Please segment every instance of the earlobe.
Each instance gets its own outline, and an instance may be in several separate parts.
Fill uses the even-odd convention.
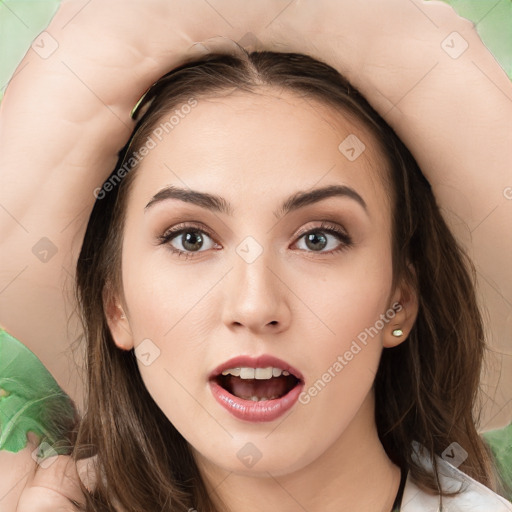
[[[396,305],[396,307],[391,306],[396,312],[394,317],[387,325],[384,330],[383,339],[383,346],[386,348],[396,347],[407,339],[410,332],[416,320],[418,312],[418,301],[417,294],[411,284],[403,283],[397,289],[392,299],[391,304]]]
[[[122,350],[130,350],[134,347],[133,338],[129,321],[122,306],[115,295],[106,287],[103,294],[103,301],[105,314],[108,326],[110,330],[113,339],[116,346]]]

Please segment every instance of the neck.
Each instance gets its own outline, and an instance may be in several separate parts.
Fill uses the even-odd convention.
[[[252,477],[225,470],[196,455],[198,465],[211,497],[219,510],[234,512],[255,512],[263,510],[273,510],[277,512],[295,512],[299,511],[318,512],[352,512],[356,510],[360,512],[390,512],[400,483],[400,470],[388,457],[378,437],[374,419],[374,396],[370,393],[354,419],[333,445],[312,463],[292,473],[275,477],[270,473],[265,477]]]

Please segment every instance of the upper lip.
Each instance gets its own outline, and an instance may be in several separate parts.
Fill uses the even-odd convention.
[[[301,381],[304,380],[302,373],[297,369],[284,361],[271,355],[265,354],[256,357],[247,355],[242,355],[234,357],[222,363],[211,372],[209,376],[209,380],[216,378],[219,375],[225,370],[233,368],[243,367],[256,368],[262,368],[273,367],[282,369],[287,371]]]

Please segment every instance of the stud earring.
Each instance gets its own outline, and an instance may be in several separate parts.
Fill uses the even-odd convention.
[[[126,317],[124,313],[123,312],[120,316],[121,319],[126,319]]]
[[[400,337],[404,334],[403,333],[402,329],[395,329],[392,331],[392,335],[396,337]]]

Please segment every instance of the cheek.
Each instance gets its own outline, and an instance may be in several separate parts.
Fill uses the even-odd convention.
[[[300,277],[299,286],[311,310],[321,319],[324,326],[322,338],[332,340],[328,345],[339,350],[352,340],[365,337],[360,335],[376,324],[382,314],[388,309],[392,283],[392,269],[390,251],[382,246],[382,250],[363,251],[348,253],[337,267],[332,269],[311,271],[304,277]],[[379,321],[377,327],[381,331],[383,327]]]
[[[176,332],[184,329],[199,312],[205,313],[201,306],[204,300],[208,301],[208,293],[219,279],[221,270],[203,265],[194,265],[177,258],[162,247],[157,248],[143,240],[139,242],[127,237],[123,252],[123,288],[129,312],[135,343],[146,337],[164,340],[172,340]]]
[[[345,404],[329,417],[335,429],[342,425],[347,412],[358,407],[371,387],[377,370],[382,350],[382,333],[395,314],[389,304],[392,282],[391,252],[383,242],[381,250],[361,251],[346,258],[335,274],[322,272],[310,273],[299,285],[305,290],[308,303],[322,321],[315,330],[309,330],[315,335],[310,338],[309,352],[314,355],[314,365],[309,384],[304,390],[301,400],[311,411],[331,408],[333,401]]]
[[[190,442],[200,442],[204,435],[219,435],[219,426],[205,411],[206,373],[204,361],[208,359],[206,352],[210,345],[217,308],[214,304],[215,284],[219,279],[212,270],[203,273],[191,271],[190,267],[173,264],[160,256],[134,257],[132,252],[123,268],[124,292],[130,316],[130,323],[137,355],[138,345],[148,347],[150,365],[146,365],[143,357],[138,359],[139,370],[145,385],[152,398],[178,431]],[[198,421],[202,425],[200,433],[195,431]]]
[[[171,397],[186,397],[181,386],[195,394],[206,381],[205,361],[206,351],[221,349],[222,338],[215,335],[215,347],[211,342],[219,323],[219,285],[223,275],[229,270],[229,266],[195,265],[176,259],[165,251],[152,247],[145,249],[127,239],[123,261],[123,289],[129,313],[130,324],[137,355],[137,346],[144,341],[158,356],[151,365],[145,367],[143,360],[139,359],[139,369],[149,391],[157,403],[165,402]]]

